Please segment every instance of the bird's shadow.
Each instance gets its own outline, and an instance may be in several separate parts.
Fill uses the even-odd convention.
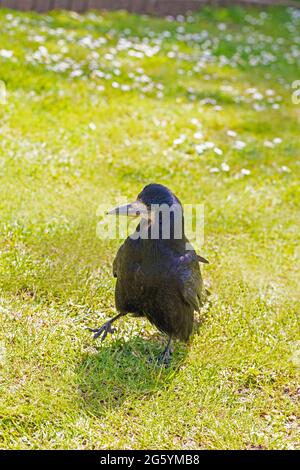
[[[77,369],[78,389],[83,407],[96,416],[102,416],[108,411],[122,405],[126,400],[142,399],[150,394],[156,393],[170,384],[183,363],[188,353],[188,346],[177,342],[169,368],[157,363],[157,357],[164,347],[161,336],[155,335],[149,339],[135,337],[129,340],[120,339],[114,340],[107,344],[101,344],[97,347],[93,346],[89,347]]]

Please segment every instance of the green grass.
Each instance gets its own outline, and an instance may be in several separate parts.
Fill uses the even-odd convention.
[[[292,81],[299,79],[299,14],[283,8],[268,9],[266,14],[257,9],[204,9],[184,23],[117,13],[79,15],[57,12],[46,16],[0,10],[0,78],[7,87],[7,102],[0,105],[0,248],[1,320],[0,365],[0,432],[1,448],[158,449],[276,449],[299,448],[299,152],[300,105],[292,104]],[[187,346],[178,343],[171,369],[166,370],[147,363],[148,354],[157,354],[165,339],[145,321],[127,317],[118,323],[118,332],[102,344],[94,342],[86,327],[99,325],[114,314],[114,282],[110,267],[121,240],[101,240],[96,236],[98,206],[103,203],[110,209],[121,195],[132,200],[149,181],[169,185],[184,203],[203,203],[205,207],[205,241],[200,253],[211,261],[202,274],[213,295],[203,312],[204,322]],[[196,146],[208,140],[223,151],[223,155]],[[236,140],[246,143],[243,149],[236,149]],[[184,134],[179,144],[173,142]]]

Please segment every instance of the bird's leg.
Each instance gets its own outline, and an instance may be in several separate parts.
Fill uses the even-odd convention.
[[[173,351],[171,348],[171,336],[170,336],[167,343],[166,347],[163,352],[159,354],[158,358],[158,362],[160,365],[165,364],[166,368],[170,366],[171,356],[173,352]]]
[[[96,339],[100,336],[102,335],[101,340],[102,342],[106,338],[109,333],[111,334],[115,332],[116,331],[115,328],[112,327],[112,323],[124,314],[120,313],[102,325],[102,327],[98,329],[99,328],[94,329],[90,328],[88,328],[90,331],[95,333],[94,335],[94,339]]]

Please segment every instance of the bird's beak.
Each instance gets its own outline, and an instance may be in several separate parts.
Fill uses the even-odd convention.
[[[136,201],[132,203],[123,205],[113,209],[107,212],[107,215],[124,215],[130,217],[135,217],[144,215],[148,214],[147,206],[142,203],[143,202],[136,200],[138,201]]]

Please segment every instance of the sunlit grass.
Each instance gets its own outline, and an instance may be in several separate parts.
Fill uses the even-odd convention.
[[[120,13],[90,13],[83,16],[59,12],[46,16],[0,10],[0,78],[7,87],[7,103],[0,105],[1,315],[0,371],[1,446],[5,448],[181,448],[269,448],[299,448],[299,341],[299,284],[299,129],[300,105],[292,104],[292,82],[299,78],[299,14],[279,7],[263,13],[258,10],[206,8],[183,23]],[[98,205],[111,207],[120,195],[133,199],[148,182],[160,182],[172,188],[183,203],[205,203],[205,243],[200,253],[211,261],[203,275],[212,295],[202,315],[205,320],[188,345],[177,345],[171,370],[162,370],[146,362],[150,354],[158,354],[165,340],[147,322],[128,317],[118,322],[118,332],[103,344],[95,343],[85,327],[99,325],[114,313],[114,280],[110,269],[120,240],[100,240],[96,235]]]

